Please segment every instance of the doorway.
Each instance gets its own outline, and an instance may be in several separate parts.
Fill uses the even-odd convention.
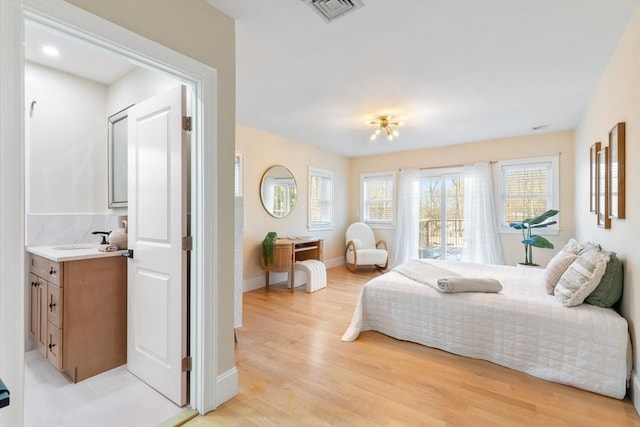
[[[217,399],[220,378],[216,384],[217,347],[216,306],[208,303],[216,293],[217,285],[216,281],[217,261],[214,242],[216,231],[208,224],[217,222],[217,209],[215,205],[216,177],[210,173],[205,174],[204,165],[215,164],[216,140],[215,124],[216,78],[214,69],[154,43],[63,2],[2,2],[2,46],[3,56],[0,66],[3,94],[3,107],[0,113],[2,121],[3,167],[14,162],[15,167],[4,168],[0,188],[7,200],[14,201],[11,212],[3,208],[3,230],[0,249],[6,262],[18,266],[3,270],[3,278],[11,279],[0,285],[4,300],[2,304],[2,360],[8,361],[4,368],[22,373],[24,363],[23,344],[24,324],[12,324],[16,331],[12,334],[6,333],[12,320],[19,319],[23,313],[24,297],[21,289],[10,288],[8,282],[24,283],[25,272],[19,267],[24,265],[24,253],[16,251],[25,237],[21,233],[24,215],[24,194],[22,186],[9,183],[10,178],[18,178],[16,172],[22,171],[22,150],[12,143],[24,140],[22,125],[23,103],[20,92],[24,90],[22,72],[22,26],[29,21],[56,28],[83,41],[122,55],[142,66],[159,69],[176,77],[193,88],[195,93],[194,118],[197,124],[194,134],[194,154],[191,158],[193,184],[191,222],[194,249],[191,255],[192,276],[190,345],[193,358],[192,380],[190,385],[191,406],[203,413],[214,408],[222,402]],[[0,414],[0,419],[12,425],[21,425],[22,387],[21,373],[12,377],[12,407]],[[232,371],[225,379],[230,385],[237,384],[237,376]],[[234,395],[225,390],[226,399]],[[119,40],[121,44],[117,45],[109,40]]]
[[[116,218],[131,213],[134,220],[138,218],[131,209],[138,206],[126,197],[127,168],[125,157],[122,168],[107,172],[107,117],[124,110],[138,109],[170,88],[179,88],[181,82],[153,71],[137,67],[111,53],[79,44],[73,39],[28,22],[25,26],[25,97],[27,104],[25,138],[27,215],[25,219],[27,247],[73,244],[97,245],[98,239],[92,232],[117,230]],[[94,370],[101,377],[91,380],[92,393],[81,392],[89,385],[82,382],[74,384],[65,382],[61,374],[47,368],[37,351],[26,354],[25,389],[25,424],[35,426],[54,419],[63,420],[65,416],[84,420],[85,424],[96,424],[83,416],[102,412],[102,420],[110,419],[109,413],[134,416],[143,412],[148,420],[158,422],[176,414],[186,402],[187,373],[174,373],[167,382],[164,366],[180,366],[187,333],[184,327],[183,336],[168,348],[177,360],[152,369],[132,364],[133,356],[147,353],[136,350],[140,345],[133,345],[126,352],[126,369],[107,370],[124,362],[121,358]],[[163,316],[138,316],[141,303],[131,300],[139,288],[135,279],[128,284],[112,285],[130,296],[129,303],[118,299],[118,316],[110,321],[119,325],[128,322],[130,334],[115,334],[99,329],[82,339],[86,347],[97,349],[78,359],[79,347],[65,344],[60,360],[66,370],[108,354],[114,346],[123,349],[122,341],[144,340],[145,350],[163,328],[158,324],[146,329],[139,325],[150,317],[160,320]],[[107,209],[107,177],[117,176],[123,178],[125,188],[120,208]],[[142,251],[137,250],[138,239],[133,239],[128,246],[136,252],[136,260],[118,260],[117,265],[127,265],[130,271],[141,264]],[[177,407],[152,396],[149,387],[132,383],[136,376],[171,399]],[[72,333],[80,340],[79,328],[90,328],[86,325],[70,327],[68,323],[59,326],[65,342]],[[95,301],[87,313],[93,313],[95,323],[105,315],[98,300],[87,295],[85,301]],[[181,237],[176,237],[173,247],[178,250],[178,269],[187,270],[180,246]],[[181,225],[186,217],[186,207],[178,204],[172,214]],[[157,192],[160,176],[153,174],[153,190],[140,193],[152,195]],[[68,283],[65,279],[63,311],[68,314]],[[182,298],[175,298],[181,318],[186,319]],[[117,381],[127,385],[122,392],[108,385]],[[44,330],[38,336],[47,336],[48,321],[44,315]],[[125,390],[137,390],[138,399],[132,399]],[[180,279],[170,283],[180,295]],[[110,411],[98,404],[109,401]],[[52,407],[46,404],[52,401],[64,402]],[[83,414],[69,408],[86,408]],[[141,327],[146,337],[137,337]],[[129,305],[129,316],[122,311]],[[156,205],[153,217],[159,217]],[[24,310],[34,310],[28,304]],[[164,282],[152,288],[163,287]],[[153,197],[156,202],[163,198]]]

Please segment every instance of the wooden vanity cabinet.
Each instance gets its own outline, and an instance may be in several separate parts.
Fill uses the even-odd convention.
[[[29,329],[32,340],[52,365],[76,382],[126,363],[126,337],[127,323],[126,300],[127,260],[118,256],[67,261],[58,263],[36,255],[30,254],[30,322]]]
[[[32,273],[29,274],[30,283],[30,314],[29,331],[31,339],[39,350],[46,356],[47,326],[47,307],[46,302],[47,286],[47,282]]]

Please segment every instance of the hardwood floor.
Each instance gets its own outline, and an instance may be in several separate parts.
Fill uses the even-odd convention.
[[[350,273],[341,266],[328,270],[329,287],[308,295],[302,285],[292,295],[282,284],[244,294],[244,326],[238,329],[236,359],[240,377],[238,396],[203,417],[197,417],[185,425],[190,427],[213,426],[555,426],[640,426],[640,420],[628,398],[621,401],[563,385],[552,383],[484,361],[466,358],[416,344],[397,340],[375,332],[364,332],[355,342],[345,343],[340,340],[349,323],[362,285],[378,272]]]

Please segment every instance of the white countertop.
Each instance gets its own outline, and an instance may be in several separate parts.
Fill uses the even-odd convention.
[[[29,246],[26,248],[27,252],[43,257],[52,261],[59,262],[97,258],[119,256],[126,251],[122,250],[113,252],[99,252],[97,244],[69,244],[67,245],[37,246]]]

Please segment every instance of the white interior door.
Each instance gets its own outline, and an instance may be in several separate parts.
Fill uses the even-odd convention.
[[[189,142],[188,133],[182,126],[186,103],[186,90],[184,86],[177,87],[131,107],[129,113],[129,175],[128,180],[129,249],[134,251],[128,265],[128,361],[128,370],[181,407],[186,404],[187,378],[181,364],[187,353],[187,298],[186,253],[182,247],[182,238],[187,234],[186,207],[186,151]]]

